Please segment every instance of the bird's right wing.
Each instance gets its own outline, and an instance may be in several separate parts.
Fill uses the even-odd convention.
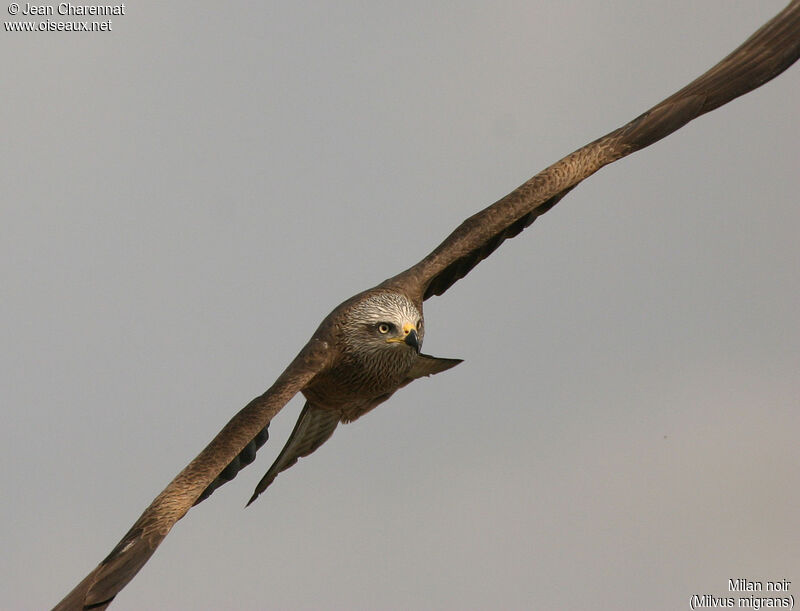
[[[300,458],[310,455],[331,437],[340,421],[341,411],[319,408],[307,401],[288,440],[277,458],[264,476],[259,482],[247,505],[251,504],[274,480],[278,474],[294,465]]]
[[[487,257],[504,241],[517,235],[562,199],[573,187],[606,165],[648,146],[672,133],[690,121],[758,87],[781,73],[800,57],[800,0],[793,0],[787,7],[757,31],[737,49],[693,82],[625,125],[577,150],[544,170],[498,201],[467,219],[448,236],[440,245],[420,262],[398,275],[385,281],[382,286],[398,288],[415,300],[423,300],[434,295],[440,295]]]
[[[265,427],[274,416],[295,394],[303,389],[316,375],[327,367],[332,357],[332,350],[327,342],[313,337],[270,388],[237,413],[200,454],[158,495],[108,556],[56,606],[54,611],[74,611],[88,609],[105,609],[124,586],[131,580],[147,561],[174,525],[192,506],[204,491],[231,462]]]

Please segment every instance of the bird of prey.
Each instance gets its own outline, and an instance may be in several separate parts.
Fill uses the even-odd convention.
[[[508,239],[516,236],[559,202],[570,190],[602,167],[658,141],[694,119],[767,82],[785,70],[800,57],[800,0],[795,0],[732,53],[693,82],[628,123],[557,161],[503,198],[467,219],[421,262],[340,304],[325,318],[302,349],[270,387],[236,414],[203,451],[158,495],[108,556],[55,607],[60,610],[104,609],[141,568],[180,518],[254,459],[258,449],[267,439],[270,420],[295,394],[302,393],[307,401],[285,446],[255,490],[250,503],[268,487],[277,475],[320,447],[333,434],[338,424],[354,421],[391,397],[396,391],[420,377],[437,374],[457,365],[461,360],[429,356],[421,352],[425,331],[422,302],[433,296],[442,294]]]

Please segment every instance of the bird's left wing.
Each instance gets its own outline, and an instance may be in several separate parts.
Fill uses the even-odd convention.
[[[55,607],[55,611],[71,611],[89,609],[105,609],[122,588],[131,580],[147,561],[175,523],[188,511],[207,487],[250,441],[258,435],[283,406],[321,371],[325,369],[332,357],[332,351],[327,342],[313,337],[270,388],[238,412],[198,456],[158,495],[108,556]]]
[[[398,275],[385,281],[382,286],[398,288],[414,299],[423,300],[434,295],[440,295],[499,247],[502,242],[517,235],[562,199],[571,189],[604,166],[648,146],[672,133],[690,121],[758,87],[784,71],[800,57],[800,0],[794,0],[732,53],[696,80],[627,124],[577,150],[544,170],[500,200],[467,219],[422,261]]]

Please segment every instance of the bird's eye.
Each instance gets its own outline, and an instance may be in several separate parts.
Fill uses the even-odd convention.
[[[380,323],[378,326],[378,330],[381,334],[385,334],[389,332],[390,330],[390,325],[387,323]]]

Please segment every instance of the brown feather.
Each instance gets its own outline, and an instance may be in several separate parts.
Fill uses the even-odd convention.
[[[573,188],[604,166],[650,145],[672,133],[692,120],[758,87],[780,74],[800,57],[800,0],[794,0],[739,47],[711,69],[682,89],[625,125],[579,149],[544,170],[498,201],[467,219],[424,259],[407,270],[385,281],[381,286],[402,288],[415,300],[440,295],[488,256],[505,240],[515,236],[550,209]]]
[[[283,406],[327,365],[332,353],[327,343],[315,337],[303,349],[271,387],[236,414],[203,451],[159,494],[108,556],[54,608],[59,611],[93,608],[104,608],[135,575],[147,561],[174,525],[191,507],[202,493],[217,476],[266,425]]]
[[[331,437],[339,423],[341,414],[337,411],[319,408],[307,402],[302,411],[290,436],[281,452],[257,486],[247,505],[251,504],[274,480],[278,474],[294,465],[300,458],[310,455]]]

